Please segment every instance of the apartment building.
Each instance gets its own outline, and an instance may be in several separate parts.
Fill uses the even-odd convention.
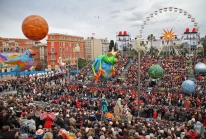
[[[85,58],[86,60],[90,60],[92,61],[99,55],[106,54],[109,50],[109,43],[107,39],[96,39],[93,37],[87,37],[87,40],[86,38],[84,42],[85,44]]]
[[[69,35],[65,34],[56,33],[52,33],[47,35],[47,57],[48,69],[55,70],[55,69],[59,69],[58,62],[59,57],[61,57],[63,62],[65,63],[69,63],[71,65],[75,65],[77,61],[78,58],[80,58],[84,59],[85,57],[85,50],[84,41],[84,37],[78,36]],[[79,52],[75,52],[74,49],[76,45],[77,44],[78,44],[80,48],[80,50]]]

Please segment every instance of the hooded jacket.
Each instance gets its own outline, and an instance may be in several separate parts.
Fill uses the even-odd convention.
[[[195,138],[199,135],[198,134],[197,132],[193,132],[189,131],[188,134],[191,138],[192,139],[197,139]]]

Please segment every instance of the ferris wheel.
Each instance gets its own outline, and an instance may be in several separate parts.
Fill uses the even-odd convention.
[[[168,35],[168,39],[176,39],[181,40],[183,37],[184,32],[186,28],[197,28],[198,31],[198,23],[196,22],[194,17],[186,11],[185,10],[173,7],[167,7],[155,11],[148,16],[146,18],[141,25],[141,30],[140,28],[139,32],[141,39],[141,41],[145,41],[148,40],[148,36],[152,33],[154,38],[155,36],[155,39],[165,39]],[[168,34],[167,35],[167,36],[164,35]]]

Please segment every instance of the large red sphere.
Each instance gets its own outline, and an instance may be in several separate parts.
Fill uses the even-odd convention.
[[[36,15],[31,15],[24,19],[24,20],[22,24],[22,31],[25,36],[29,39],[34,41],[38,41],[43,39],[47,36],[49,29],[48,25],[45,19],[40,16]]]

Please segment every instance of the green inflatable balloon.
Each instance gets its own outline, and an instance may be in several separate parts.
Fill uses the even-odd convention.
[[[163,70],[161,66],[157,65],[153,65],[149,68],[148,72],[151,78],[156,79],[161,78],[163,74]]]

